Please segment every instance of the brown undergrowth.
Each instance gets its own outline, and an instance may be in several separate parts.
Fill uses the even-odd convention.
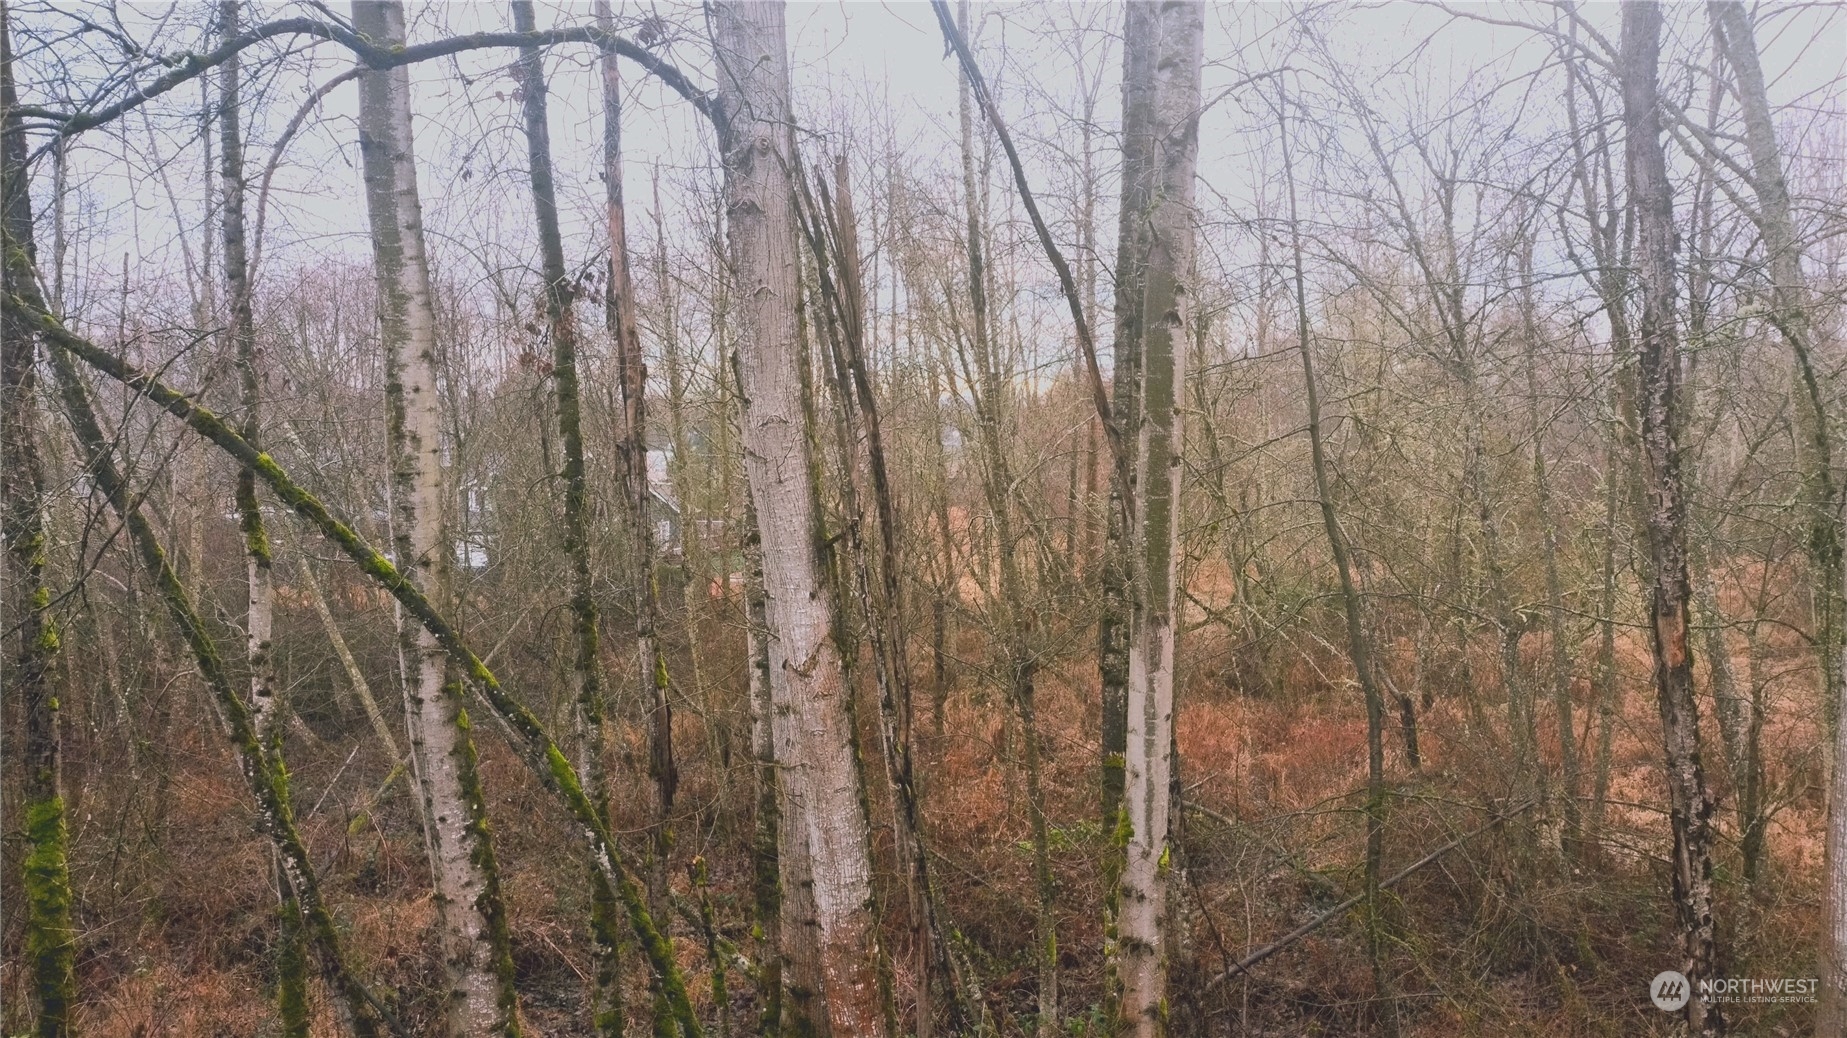
[[[1183,950],[1174,965],[1174,1022],[1179,1033],[1277,1035],[1364,1033],[1379,1012],[1355,915],[1346,913],[1244,974],[1231,964],[1358,891],[1365,736],[1363,713],[1342,659],[1322,639],[1294,642],[1278,674],[1257,685],[1224,662],[1240,635],[1206,623],[1186,636],[1177,737],[1181,760]],[[1647,1003],[1645,982],[1671,962],[1658,734],[1646,643],[1631,629],[1619,641],[1620,708],[1615,715],[1607,827],[1567,857],[1559,849],[1559,745],[1548,705],[1536,720],[1553,802],[1482,833],[1391,889],[1389,954],[1410,1036],[1668,1034],[1670,1020]],[[72,738],[74,884],[78,893],[82,1033],[98,1036],[260,1035],[272,1031],[274,914],[268,855],[208,714],[178,679],[159,744],[126,750],[82,733]],[[934,877],[1001,1033],[1030,1033],[1034,1008],[1033,894],[1016,716],[992,676],[961,666],[939,740],[928,718],[928,662],[915,660],[919,778]],[[414,809],[403,781],[379,790],[391,764],[333,697],[324,702],[299,694],[307,724],[289,738],[298,813],[355,965],[416,1034],[436,1018],[440,973],[433,904]],[[1708,773],[1720,798],[1722,911],[1735,976],[1810,976],[1823,812],[1813,673],[1793,635],[1768,638],[1757,671],[1769,675],[1764,750],[1775,809],[1765,875],[1753,891],[1742,883],[1732,793],[1706,698]],[[701,687],[692,686],[686,632],[673,635],[680,782],[671,877],[687,909],[673,921],[675,947],[699,1012],[714,1019],[708,959],[687,864],[704,856],[723,937],[749,956],[759,951],[750,934],[750,777],[731,620],[720,614],[699,628]],[[1418,700],[1422,769],[1407,767],[1395,721],[1388,733],[1387,873],[1482,825],[1517,795],[1492,642],[1470,642],[1467,660],[1415,667],[1406,641],[1385,653],[1396,684]],[[584,856],[560,810],[489,725],[477,725],[527,1027],[536,1036],[586,1034],[587,905]],[[1096,678],[1078,640],[1080,648],[1042,668],[1037,683],[1069,1028],[1094,1034],[1103,990]],[[893,978],[906,1019],[912,1010],[905,905],[876,748],[875,699],[863,694],[859,709]],[[620,708],[610,749],[615,830],[632,855],[643,852],[652,803],[639,718]],[[1803,1033],[1806,1006],[1744,1006],[1733,1016],[1749,1034]],[[1573,685],[1586,797],[1598,739],[1593,687],[1582,674]],[[754,1018],[751,979],[731,963],[731,1019],[742,1034]],[[648,999],[638,954],[626,958],[630,1015],[642,1027]],[[1521,646],[1526,680],[1541,683],[1550,653],[1536,634]],[[961,661],[981,660],[989,647],[969,626],[953,648]],[[10,959],[0,980],[12,1008],[25,981]],[[316,988],[316,1034],[335,1034],[325,995]],[[619,695],[622,660],[607,659]]]

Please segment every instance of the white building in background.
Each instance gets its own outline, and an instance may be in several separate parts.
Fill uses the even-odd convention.
[[[473,480],[463,486],[459,495],[454,552],[454,564],[463,572],[481,572],[492,563],[495,516],[487,480]],[[671,450],[658,449],[647,452],[646,464],[650,502],[649,515],[657,551],[664,560],[678,561],[682,556],[683,509],[674,496],[667,474]],[[718,520],[702,520],[697,524],[703,534],[715,524]],[[377,518],[383,522],[382,512]]]
[[[455,564],[461,571],[484,571],[490,563],[489,549],[491,540],[491,510],[486,487],[478,482],[471,482],[462,487],[455,545]]]

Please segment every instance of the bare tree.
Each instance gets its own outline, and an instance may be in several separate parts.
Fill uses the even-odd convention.
[[[1280,136],[1287,185],[1291,267],[1298,346],[1302,368],[1312,479],[1324,533],[1335,568],[1345,623],[1347,650],[1364,702],[1367,721],[1367,769],[1365,841],[1362,901],[1368,953],[1386,1034],[1395,1035],[1398,1029],[1397,1008],[1384,957],[1384,924],[1381,900],[1386,794],[1384,779],[1384,703],[1366,624],[1365,603],[1357,581],[1350,541],[1337,513],[1321,409],[1321,390],[1313,354],[1312,334],[1303,261],[1303,241],[1286,108],[1279,108]]]
[[[1679,427],[1680,346],[1676,318],[1674,201],[1661,139],[1661,116],[1657,82],[1662,11],[1657,3],[1628,0],[1622,6],[1621,80],[1627,186],[1639,233],[1638,266],[1643,308],[1637,334],[1642,456],[1646,482],[1645,525],[1650,552],[1651,612],[1656,685],[1662,722],[1673,841],[1672,887],[1681,970],[1693,984],[1718,977],[1720,953],[1712,877],[1712,797],[1707,788],[1701,762],[1697,703],[1693,694],[1688,565]],[[1723,1011],[1696,996],[1685,1004],[1688,1027],[1703,1036],[1724,1031]]]
[[[51,360],[64,410],[81,455],[84,471],[123,524],[130,545],[153,584],[168,615],[179,630],[210,693],[212,706],[237,758],[239,768],[256,805],[260,827],[269,837],[288,876],[289,888],[298,902],[326,984],[336,993],[347,1027],[362,1038],[389,1030],[402,1034],[402,1029],[349,970],[332,915],[321,893],[316,871],[295,822],[286,769],[277,752],[266,752],[259,738],[252,713],[233,688],[224,659],[169,560],[115,457],[75,362],[66,352],[53,352]],[[24,252],[9,251],[8,258],[20,296],[12,297],[45,313]]]

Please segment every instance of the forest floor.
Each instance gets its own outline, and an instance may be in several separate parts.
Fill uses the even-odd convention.
[[[1358,891],[1365,761],[1364,712],[1331,650],[1297,654],[1273,691],[1237,689],[1210,630],[1190,640],[1178,725],[1184,819],[1181,899],[1187,948],[1174,970],[1176,1024],[1204,1034],[1298,1035],[1367,1033],[1380,1013],[1357,913],[1349,913],[1231,982],[1206,988],[1233,961]],[[1623,641],[1608,820],[1602,841],[1572,861],[1556,852],[1560,811],[1528,812],[1467,842],[1394,888],[1388,901],[1389,957],[1407,1037],[1669,1034],[1673,1019],[1648,1003],[1646,983],[1672,964],[1657,719],[1644,645]],[[208,717],[177,681],[169,742],[132,761],[97,760],[72,739],[73,853],[81,935],[81,1033],[103,1038],[269,1034],[274,906],[267,847],[253,835],[248,798]],[[920,777],[936,880],[969,949],[1001,1033],[1028,1033],[1035,1008],[1031,858],[1012,710],[972,669],[949,698],[941,737],[919,707]],[[389,765],[371,742],[322,743],[300,730],[290,744],[298,813],[355,960],[415,1028],[431,1019],[440,971],[431,897],[413,808],[402,783],[380,792]],[[1772,682],[1764,743],[1776,809],[1763,872],[1753,889],[1742,883],[1731,785],[1709,735],[1706,769],[1719,796],[1721,925],[1731,948],[1730,976],[1813,977],[1823,805],[1817,719],[1798,646],[1767,662],[1795,676]],[[584,995],[589,969],[583,858],[556,806],[495,734],[480,738],[526,1020],[533,1035],[586,1034]],[[1041,672],[1039,703],[1056,872],[1066,1016],[1074,1033],[1092,1033],[1103,981],[1096,685],[1084,662]],[[1385,838],[1388,874],[1514,804],[1498,688],[1439,693],[1419,716],[1423,768],[1407,769],[1395,723],[1386,745],[1392,800]],[[675,741],[684,747],[673,875],[678,893],[694,898],[686,865],[698,854],[712,864],[711,895],[727,937],[755,955],[749,932],[749,775],[736,711],[678,711]],[[877,794],[871,802],[900,997],[910,989],[900,887],[890,871],[889,808]],[[1743,1034],[1805,1034],[1810,1006],[1748,1005],[1733,1012]],[[702,937],[680,918],[674,941],[697,1003],[712,1018],[710,975]],[[645,782],[619,789],[615,823],[638,851],[647,814]],[[611,753],[618,776],[645,772],[639,728],[625,726]],[[735,1033],[752,1033],[751,981],[733,968],[729,984]],[[1586,787],[1596,738],[1590,688],[1575,689]],[[628,956],[631,1012],[647,1006],[638,956]],[[16,1007],[24,977],[8,962],[0,987]],[[707,680],[723,680],[726,665],[708,657]],[[1557,775],[1557,734],[1542,749]],[[336,1033],[323,1003],[317,1032]],[[155,777],[123,785],[122,772]],[[1557,733],[1546,710],[1538,730]]]

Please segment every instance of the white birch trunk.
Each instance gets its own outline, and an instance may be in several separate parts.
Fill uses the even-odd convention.
[[[1142,403],[1138,433],[1132,613],[1130,625],[1125,806],[1130,830],[1121,890],[1122,1018],[1130,1035],[1155,1036],[1166,1032],[1168,947],[1167,886],[1172,863],[1169,826],[1173,733],[1176,620],[1175,603],[1182,423],[1177,394],[1184,381],[1184,349],[1179,346],[1191,315],[1192,224],[1203,40],[1203,7],[1198,3],[1172,2],[1161,5],[1155,65],[1154,161],[1157,179],[1149,217],[1150,240],[1144,295]]]
[[[403,67],[361,75],[360,132],[365,185],[379,286],[380,328],[386,354],[387,400],[397,563],[434,602],[448,599],[451,544],[443,517],[448,491],[443,465],[436,360],[435,317],[416,177],[408,71]],[[447,657],[436,637],[420,626],[405,634],[405,703],[413,763],[424,801],[429,846],[451,990],[447,1032],[454,1035],[516,1034],[518,1030],[491,847],[458,685],[449,683]],[[354,0],[354,22],[359,31],[386,46],[403,44],[404,17],[401,3]]]

